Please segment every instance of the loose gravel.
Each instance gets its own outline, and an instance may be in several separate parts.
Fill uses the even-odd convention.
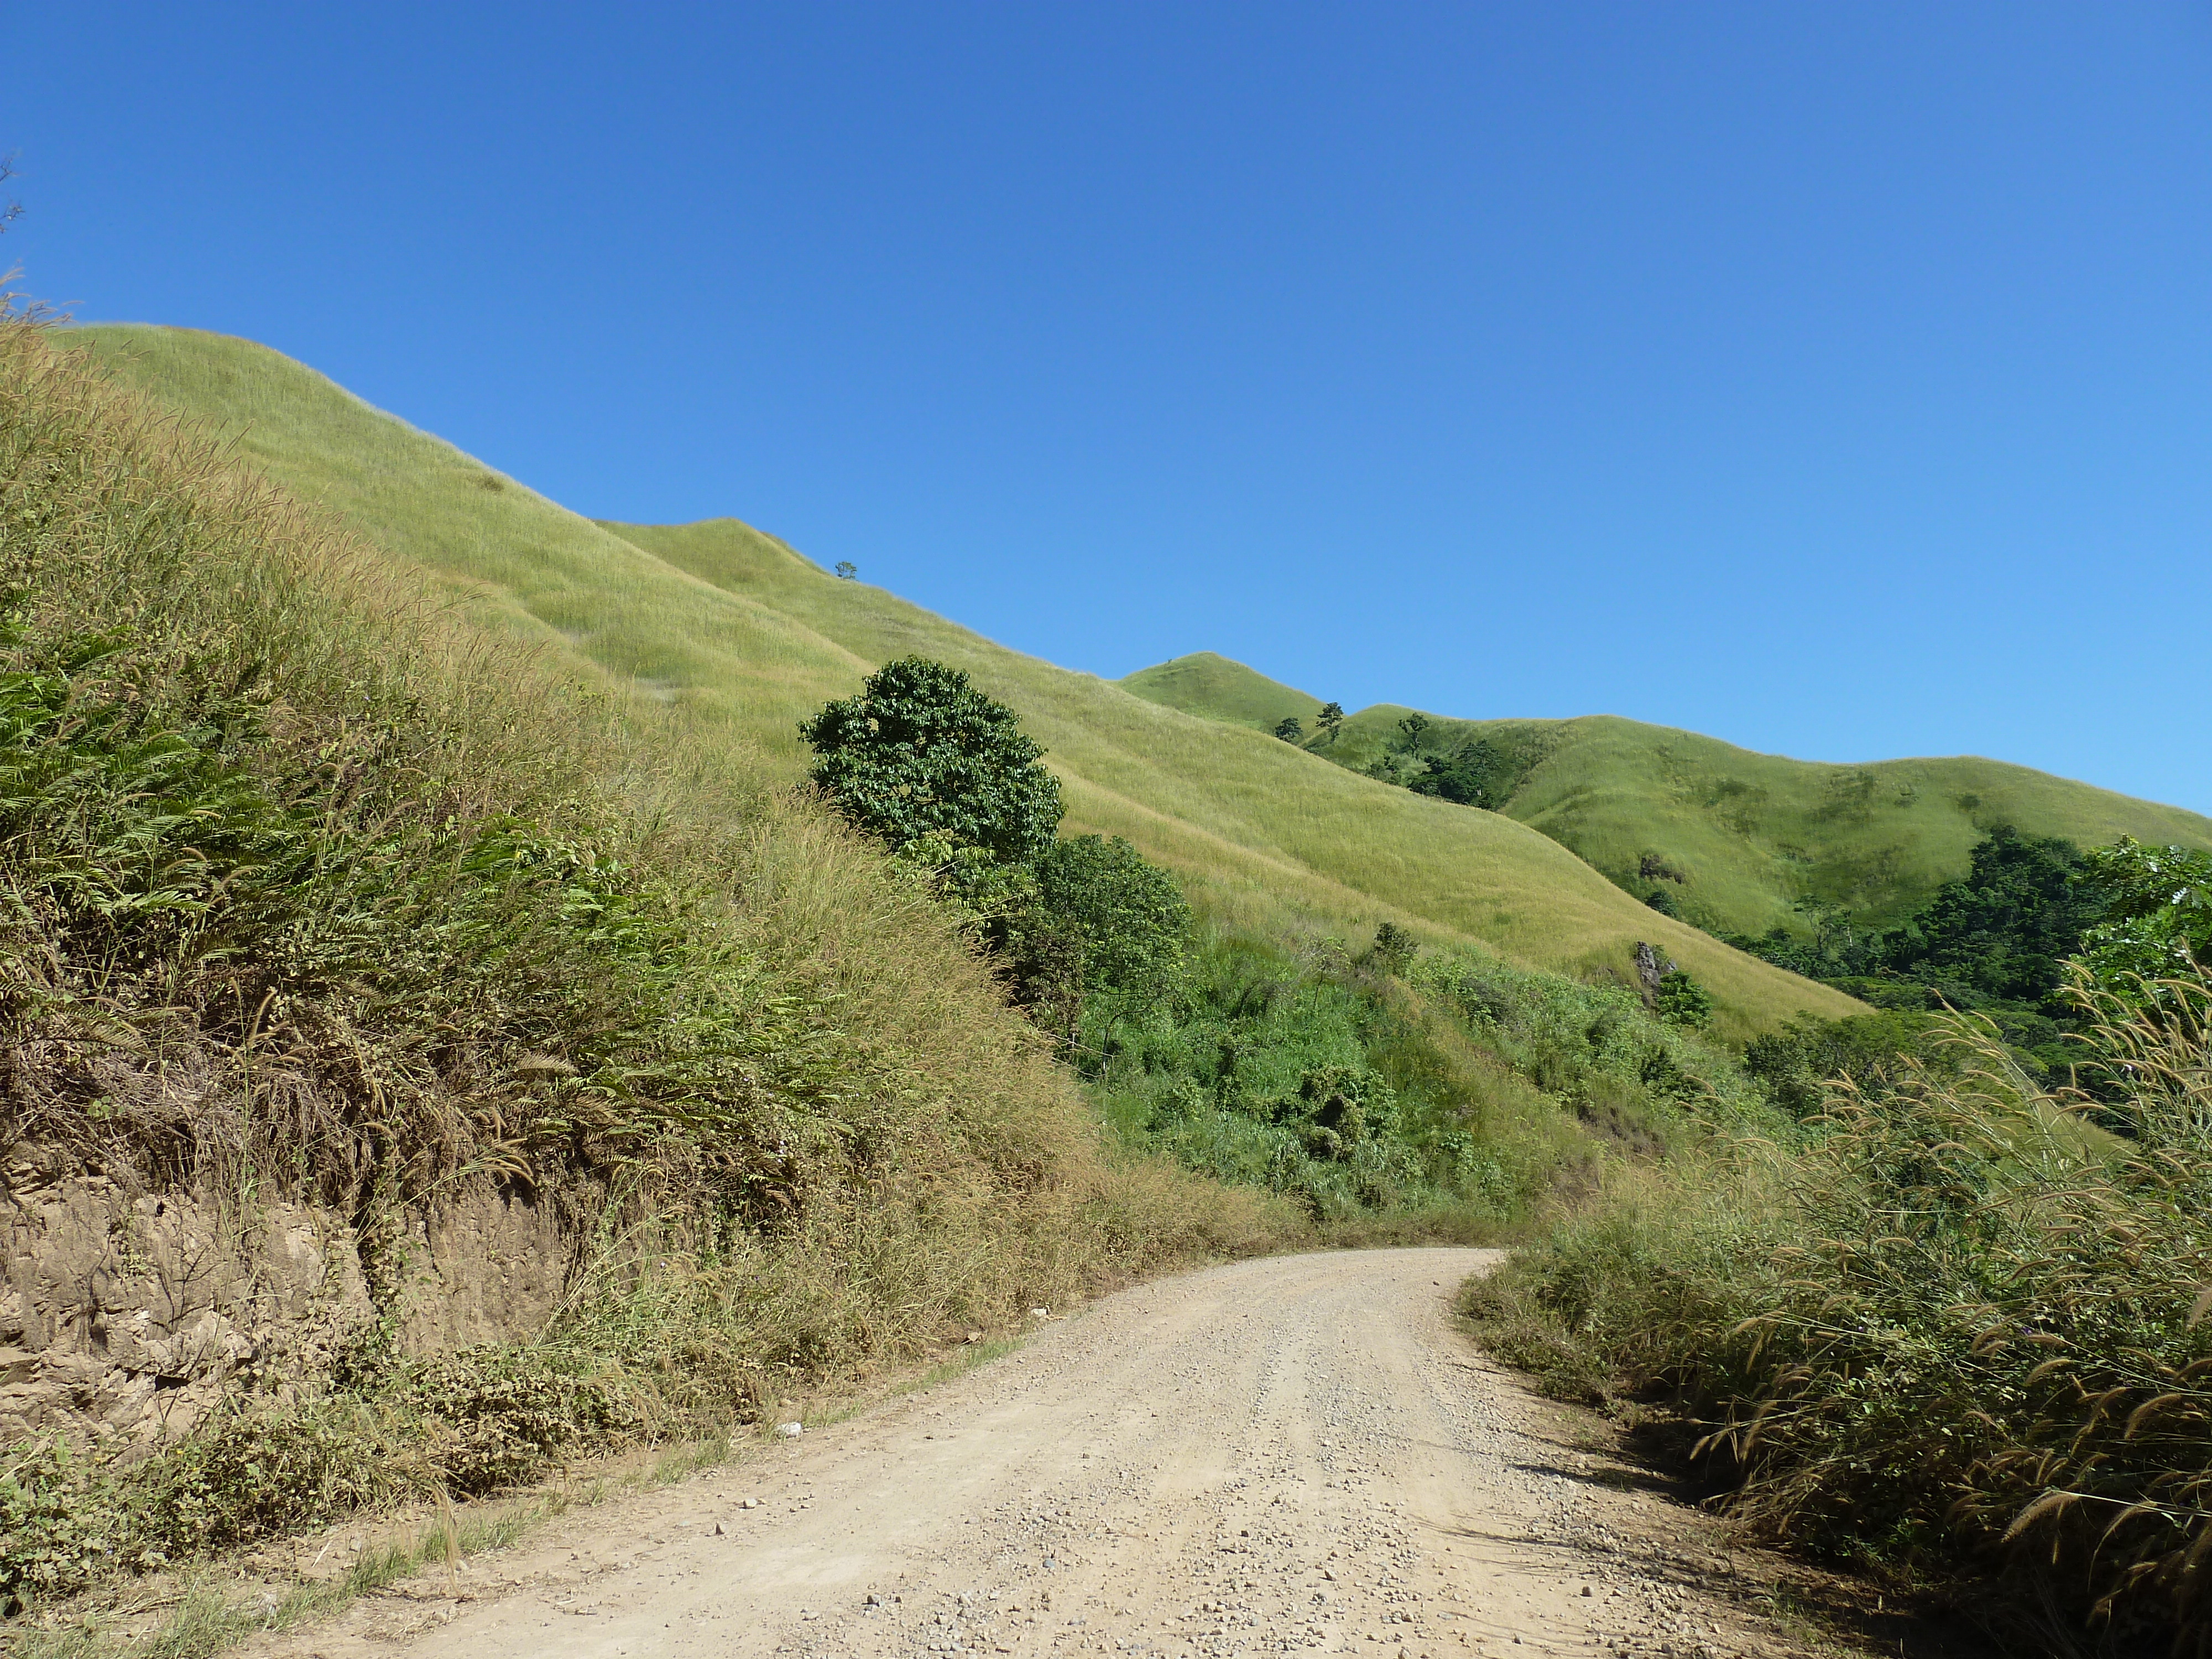
[[[665,1659],[705,1655],[878,1659],[977,1654],[1164,1656],[1194,1659],[1307,1652],[1438,1659],[1444,1656],[1783,1656],[1801,1652],[1749,1607],[1706,1522],[1626,1481],[1602,1450],[1577,1447],[1566,1413],[1531,1398],[1452,1326],[1449,1301],[1463,1279],[1495,1263],[1492,1251],[1411,1249],[1247,1261],[1137,1287],[1043,1328],[1019,1350],[944,1386],[767,1446],[759,1455],[670,1489],[562,1518],[520,1546],[361,1603],[332,1626],[266,1642],[258,1654],[328,1659],[399,1651],[421,1659]]]

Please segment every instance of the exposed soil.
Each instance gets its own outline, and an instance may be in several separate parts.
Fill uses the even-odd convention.
[[[1796,1656],[1812,1650],[1768,1616],[1778,1568],[1765,1559],[1726,1552],[1716,1527],[1617,1459],[1596,1420],[1536,1401],[1455,1329],[1448,1308],[1457,1285],[1497,1255],[1468,1249],[1338,1253],[1249,1261],[1139,1286],[1048,1327],[1018,1351],[928,1393],[896,1401],[687,1483],[560,1518],[519,1545],[362,1601],[333,1626],[266,1639],[250,1650],[275,1659],[541,1656],[907,1656],[944,1653],[1230,1655],[1310,1650],[1387,1655]]]

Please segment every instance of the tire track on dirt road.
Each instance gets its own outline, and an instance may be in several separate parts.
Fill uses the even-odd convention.
[[[1449,1317],[1457,1284],[1497,1261],[1496,1252],[1424,1248],[1252,1260],[1120,1292],[965,1376],[670,1488],[562,1517],[519,1546],[360,1603],[334,1624],[256,1644],[270,1659],[349,1659],[399,1651],[414,1659],[676,1659],[777,1655],[888,1659],[949,1654],[1231,1656],[1320,1651],[1402,1656],[1785,1655],[1800,1651],[1714,1589],[1710,1527],[1661,1498],[1593,1479],[1593,1460],[1561,1440],[1558,1415],[1481,1358]]]

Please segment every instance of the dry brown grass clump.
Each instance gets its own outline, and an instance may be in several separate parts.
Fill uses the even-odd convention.
[[[2189,981],[2147,1010],[2081,994],[2098,1017],[2094,1094],[2038,1092],[1986,1034],[1961,1020],[1953,1036],[1977,1060],[1952,1076],[1917,1066],[1877,1097],[1842,1088],[1800,1145],[1747,1144],[1669,1182],[1621,1183],[1594,1214],[1565,1227],[1477,1303],[1503,1346],[1564,1386],[1612,1388],[1670,1401],[1703,1431],[1697,1452],[1726,1481],[1734,1510],[1772,1535],[1916,1575],[2018,1581],[2064,1620],[2169,1632],[2193,1650],[2212,1641],[2212,987]]]

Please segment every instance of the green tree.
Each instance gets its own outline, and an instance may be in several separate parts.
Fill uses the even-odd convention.
[[[1041,763],[1044,750],[1021,731],[1014,712],[974,689],[963,672],[914,656],[886,665],[868,678],[858,696],[830,702],[799,728],[817,757],[810,775],[853,823],[894,848],[940,834],[953,846],[981,848],[1006,863],[1032,864],[1051,847],[1062,811],[1058,780]]]
[[[842,580],[854,580],[857,579],[857,567],[850,561],[839,561],[834,568],[836,575]]]
[[[1332,701],[1324,704],[1316,719],[1316,724],[1327,735],[1329,740],[1333,744],[1346,717],[1344,709],[1340,702]]]
[[[1409,933],[1391,922],[1384,921],[1378,926],[1370,957],[1374,965],[1387,975],[1402,975],[1413,963],[1417,949],[1416,941]]]
[[[1486,740],[1480,739],[1449,755],[1431,755],[1422,757],[1423,771],[1408,787],[1416,793],[1474,806],[1492,805],[1493,777],[1498,767],[1498,751]]]
[[[1988,998],[2033,1003],[2051,999],[2062,981],[2062,960],[2080,949],[2084,933],[2104,916],[2105,899],[2077,848],[2060,838],[2029,838],[2008,827],[1999,829],[1972,850],[1970,874],[1942,888],[1905,926],[1884,936],[1873,948],[1870,966]],[[1817,950],[1829,973],[1861,971],[1849,939],[1836,939],[1824,927]]]
[[[2176,847],[2152,848],[2124,837],[2115,846],[2094,849],[2084,857],[2084,885],[2094,889],[2102,904],[2103,920],[2082,938],[2081,959],[2098,987],[2136,1005],[2146,1000],[2145,982],[2212,975],[2212,854]]]
[[[1172,980],[1180,968],[1191,915],[1178,884],[1170,872],[1146,860],[1126,839],[1087,836],[1055,842],[1038,862],[1036,874],[1041,907],[1058,927],[1079,944],[1085,987],[1126,992],[1155,991]]]
[[[1274,727],[1273,736],[1286,742],[1297,743],[1304,736],[1302,722],[1295,715],[1284,717]]]
[[[1431,722],[1426,716],[1417,712],[1401,719],[1397,723],[1397,729],[1401,735],[1400,745],[1402,752],[1411,755],[1418,750],[1423,735],[1431,726]]]
[[[1699,1030],[1709,1023],[1714,1008],[1710,993],[1688,973],[1674,968],[1661,975],[1655,994],[1656,1011],[1665,1023]]]

